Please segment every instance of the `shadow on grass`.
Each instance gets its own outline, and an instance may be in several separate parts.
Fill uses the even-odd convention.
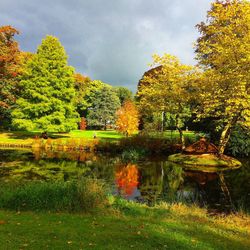
[[[36,137],[40,137],[42,133],[43,132],[39,132],[35,131],[36,132],[30,131],[17,131],[13,132],[9,131],[6,131],[4,132],[9,135],[7,136],[11,139],[24,139],[22,140],[28,139],[32,139]],[[67,138],[69,137],[64,134],[66,133],[59,134],[61,133],[54,133],[48,132],[50,133],[47,133],[49,138],[56,139],[63,138]]]

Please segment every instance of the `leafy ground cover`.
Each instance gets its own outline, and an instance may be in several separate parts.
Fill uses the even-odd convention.
[[[250,235],[249,223],[250,221],[248,217],[233,215],[225,217],[212,217],[207,215],[205,210],[202,210],[195,207],[187,207],[183,205],[168,205],[151,208],[141,205],[137,205],[133,203],[124,202],[119,211],[115,209],[112,213],[96,214],[79,214],[40,212],[17,212],[0,210],[0,239],[1,249],[101,249],[211,249],[241,249],[239,250],[249,249],[250,243],[249,237]]]

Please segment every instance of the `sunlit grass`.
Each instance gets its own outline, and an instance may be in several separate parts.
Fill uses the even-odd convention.
[[[114,130],[101,131],[99,130],[74,130],[68,133],[48,133],[48,136],[52,138],[59,138],[63,140],[64,141],[69,139],[70,138],[94,139],[94,134],[98,139],[103,140],[115,141],[125,137],[124,135]],[[41,135],[42,131],[12,131],[8,132],[1,132],[0,135],[0,143],[12,143],[27,144],[31,144],[33,141],[35,137],[39,137]],[[166,131],[163,133],[151,133],[147,136],[153,137],[157,137],[169,139],[172,138],[174,139],[179,137],[179,135],[177,131]],[[195,137],[195,133],[191,131],[185,131],[184,134],[186,138],[190,138],[194,139]]]
[[[163,204],[157,207],[149,207],[137,204],[124,202],[123,207],[126,212],[113,210],[112,212],[92,215],[84,214],[50,213],[18,212],[0,211],[0,242],[2,249],[179,249],[198,249],[202,250],[207,249],[229,249],[240,250],[249,249],[250,243],[249,236],[249,218],[238,215],[232,215],[228,217],[217,216],[213,217],[207,215],[206,210],[195,207],[189,207],[180,204],[176,205]]]

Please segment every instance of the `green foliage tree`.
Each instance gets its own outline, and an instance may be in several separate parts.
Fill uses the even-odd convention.
[[[74,69],[67,64],[67,56],[65,50],[56,37],[51,36],[47,36],[38,48],[36,53],[27,64],[19,82],[19,86],[22,90],[18,99],[17,99],[15,108],[12,113],[13,121],[13,125],[19,129],[31,130],[36,129],[41,129],[45,131],[58,131],[62,132],[77,128],[77,123],[79,120],[77,112],[75,111],[74,102],[75,94],[73,73],[74,75]]]
[[[114,89],[118,96],[120,100],[121,105],[124,105],[122,104],[126,101],[132,101],[133,99],[133,95],[132,90],[131,92],[128,88],[124,87],[114,87]]]
[[[203,108],[200,117],[211,117],[219,122],[218,128],[221,132],[219,147],[219,153],[223,153],[230,137],[231,131],[236,124],[240,123],[250,127],[250,43],[250,5],[249,1],[241,0],[217,0],[212,6],[207,15],[207,22],[202,22],[197,26],[201,35],[198,39],[196,46],[197,58],[201,66],[203,66],[205,72],[201,81],[201,93]]]
[[[87,121],[89,126],[95,126],[104,127],[106,131],[106,129],[108,124],[114,124],[114,123],[116,119],[116,112],[117,110],[120,106],[120,102],[119,98],[111,86],[104,85],[100,90],[95,91],[91,97],[91,105],[88,109]]]

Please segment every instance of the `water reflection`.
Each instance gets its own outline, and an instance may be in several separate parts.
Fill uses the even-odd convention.
[[[138,167],[134,164],[128,163],[130,164],[122,165],[118,165],[116,170],[115,177],[115,181],[117,186],[117,190],[119,194],[128,198],[132,197],[131,196],[135,197],[137,192],[136,193],[139,182],[139,174]]]
[[[232,203],[237,204],[249,210],[250,204],[249,200],[250,196],[250,162],[247,160],[241,169],[232,171],[210,172],[205,169],[202,171],[195,171],[167,161],[159,160],[138,162],[137,164],[131,163],[125,164],[116,156],[99,155],[89,152],[81,152],[77,151],[67,152],[39,151],[30,152],[26,151],[0,150],[0,181],[27,181],[31,180],[58,181],[66,181],[79,178],[81,176],[93,176],[100,179],[104,179],[109,183],[114,186],[114,193],[118,194],[127,199],[136,200],[150,204],[160,200],[173,201],[181,201],[200,204],[215,208],[226,207],[230,207]]]

